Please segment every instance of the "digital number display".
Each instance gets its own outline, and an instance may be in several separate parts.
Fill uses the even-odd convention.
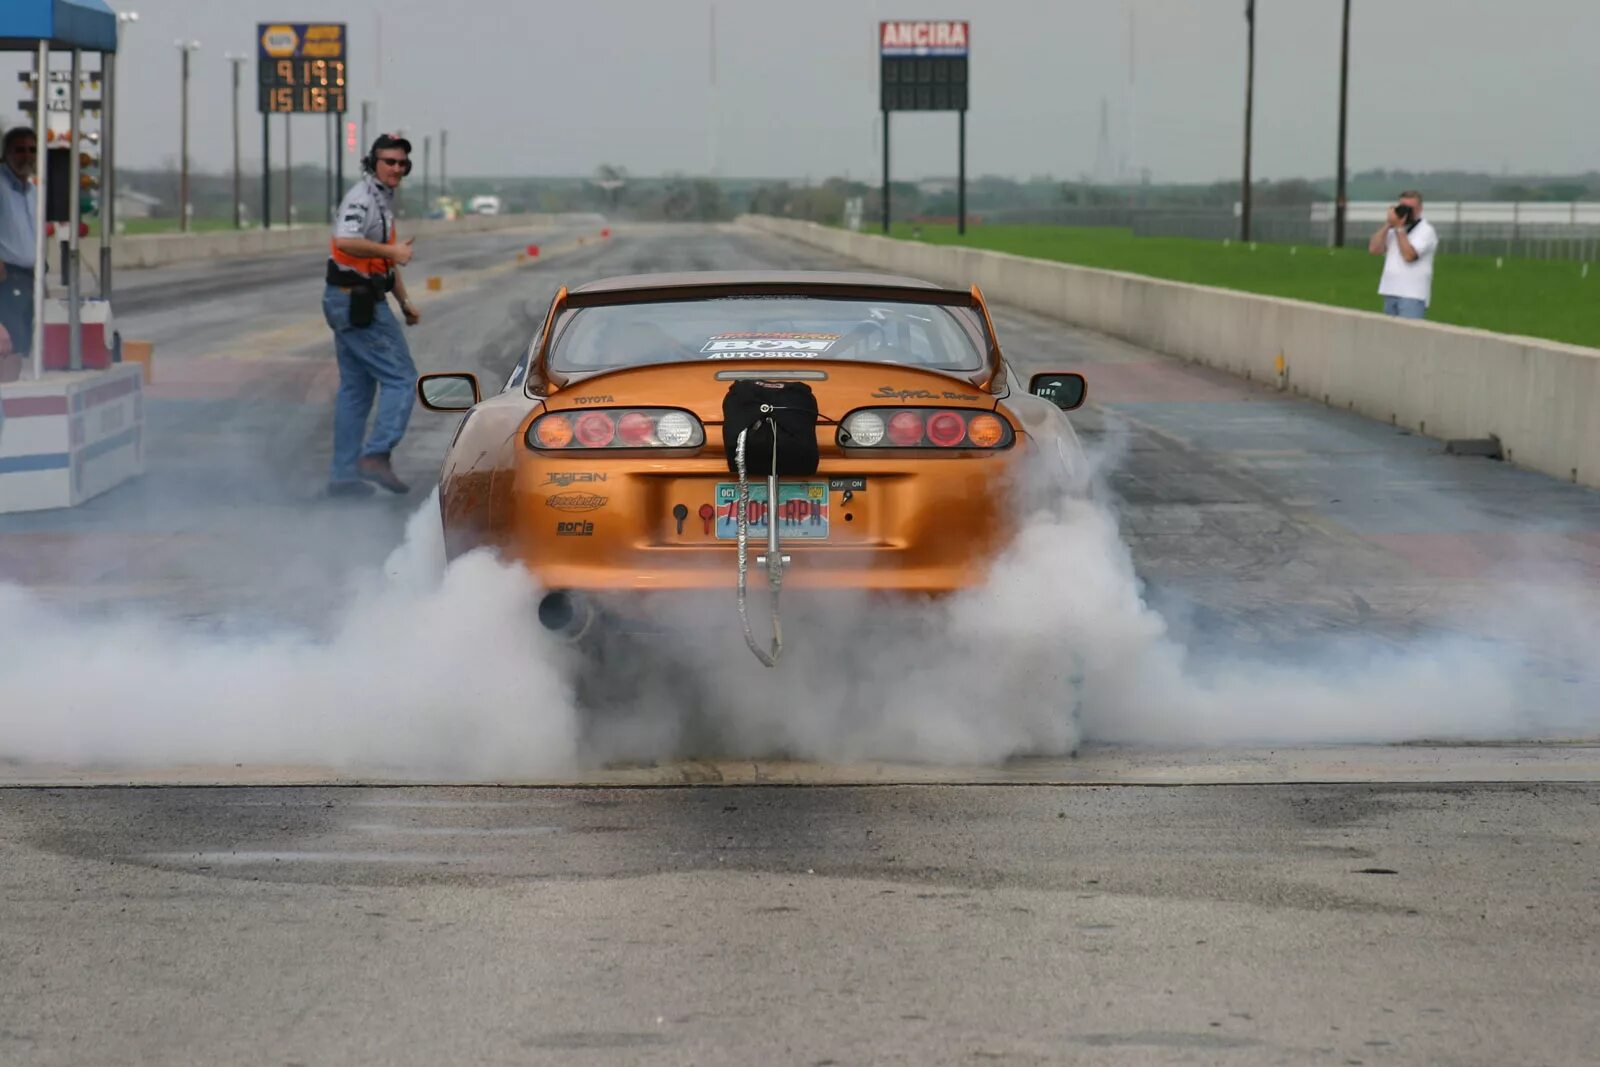
[[[885,57],[881,59],[881,109],[891,111],[962,111],[968,108],[968,62],[966,57],[953,58],[919,56],[915,57]]]
[[[346,110],[346,73],[344,60],[304,59],[275,59],[261,62],[260,111],[268,113],[317,113],[342,112]]]
[[[346,29],[343,23],[262,23],[257,25],[258,43],[258,110],[264,114],[322,113],[343,113],[347,107]]]

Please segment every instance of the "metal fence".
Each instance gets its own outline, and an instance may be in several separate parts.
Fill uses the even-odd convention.
[[[1444,254],[1482,255],[1589,262],[1600,260],[1600,204],[1462,204],[1442,202],[1426,205],[1425,216],[1438,232]],[[982,212],[983,221],[998,224],[1028,224],[1125,228],[1136,236],[1180,237],[1219,241],[1239,239],[1241,220],[1236,210],[1220,206],[1184,208],[1139,208],[1129,207],[990,210]],[[1258,208],[1252,211],[1251,239],[1262,243],[1325,247],[1334,244],[1330,204],[1283,208]],[[1352,204],[1346,222],[1345,246],[1362,248],[1381,220],[1387,205]]]

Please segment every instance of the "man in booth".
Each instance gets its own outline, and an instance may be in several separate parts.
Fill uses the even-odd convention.
[[[10,351],[0,355],[0,382],[16,379],[25,355],[31,350],[34,321],[34,269],[36,254],[36,205],[37,191],[34,180],[38,158],[37,137],[30,127],[12,127],[0,141],[0,326],[10,337]]]

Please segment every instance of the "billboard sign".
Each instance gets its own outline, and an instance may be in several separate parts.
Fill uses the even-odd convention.
[[[962,20],[941,20],[937,21],[885,21],[880,23],[880,56],[906,56],[967,57],[970,28],[969,22]]]

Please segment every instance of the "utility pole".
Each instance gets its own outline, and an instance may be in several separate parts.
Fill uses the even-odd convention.
[[[424,135],[423,160],[424,164],[423,171],[423,210],[425,218],[428,214],[430,199],[430,168],[431,146],[431,135]]]
[[[290,123],[291,113],[284,112],[284,123],[285,151],[286,158],[285,169],[285,203],[284,218],[286,227],[292,228],[294,224],[294,203],[292,185],[292,175],[293,171],[291,129]]]
[[[447,131],[441,130],[439,134],[441,153],[440,180],[440,196],[448,197],[447,174]]]
[[[189,212],[190,208],[189,185],[188,124],[189,101],[188,92],[190,69],[190,53],[200,47],[200,41],[178,39],[175,44],[180,51],[181,59],[180,142],[180,230],[186,233],[189,229]]]
[[[709,62],[709,88],[710,100],[708,132],[709,136],[709,175],[714,178],[718,170],[718,133],[719,117],[717,86],[717,65],[716,6],[713,2],[709,9],[709,38],[708,42]]]
[[[241,66],[249,57],[227,52],[224,57],[232,64],[232,138],[233,160],[233,223],[236,230],[242,228],[241,208],[242,204],[242,193],[240,167],[240,147],[239,98],[241,83]]]
[[[1345,242],[1347,200],[1346,191],[1346,153],[1349,47],[1351,4],[1349,0],[1344,0],[1341,54],[1340,100],[1337,159],[1337,180],[1333,246],[1342,248]]]
[[[1255,22],[1255,0],[1246,0],[1247,40],[1247,85],[1244,124],[1244,144],[1242,198],[1242,213],[1240,239],[1247,242],[1250,238],[1252,181],[1251,176],[1251,146],[1253,111],[1254,38]]]

